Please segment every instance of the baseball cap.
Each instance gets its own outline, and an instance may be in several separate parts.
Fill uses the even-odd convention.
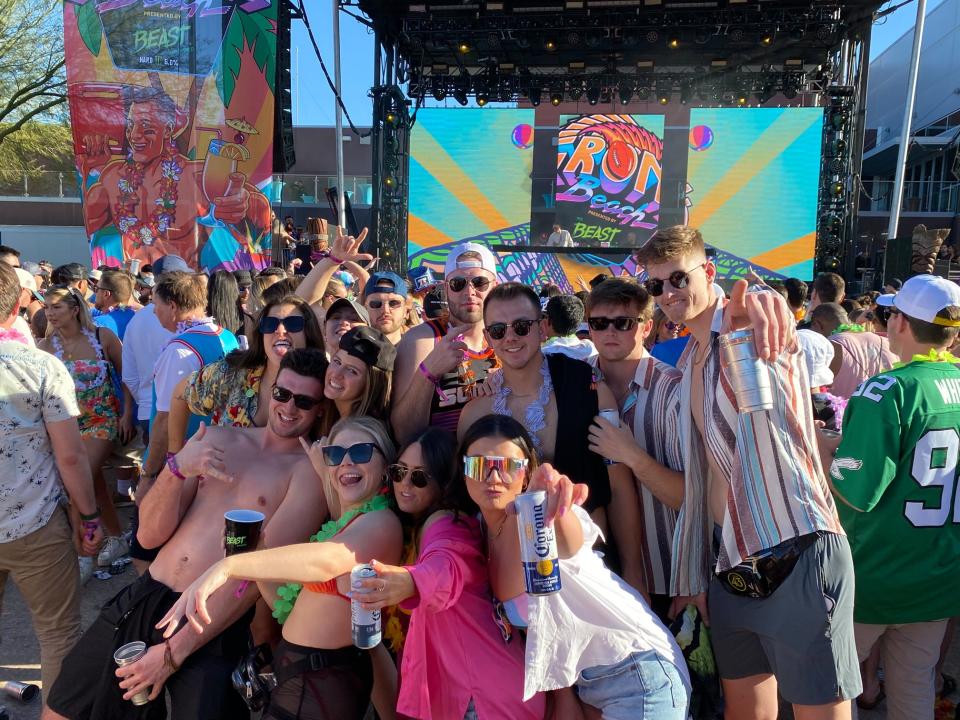
[[[824,335],[809,329],[801,329],[797,331],[798,337],[810,380],[810,388],[817,388],[830,385],[834,382],[834,374],[829,367],[834,355],[833,345]]]
[[[368,311],[361,305],[354,300],[347,298],[339,298],[327,309],[326,316],[328,318],[338,310],[346,306],[352,308],[357,314],[362,322],[368,325],[370,321]]]
[[[25,270],[29,273],[34,276],[41,275],[49,275],[40,265],[34,262],[30,261],[21,261],[21,268]]]
[[[21,267],[15,268],[14,267],[19,283],[22,289],[26,289],[30,291],[34,299],[42,303],[44,302],[44,298],[39,294],[34,275]]]
[[[417,267],[410,269],[407,274],[413,286],[415,292],[424,292],[428,290],[437,283],[431,268],[423,265]]]
[[[249,270],[234,270],[232,274],[236,280],[239,288],[246,288],[252,286],[252,276]]]
[[[937,317],[937,313],[950,306],[960,307],[960,286],[953,282],[934,275],[923,274],[912,277],[906,281],[897,293],[878,296],[876,301],[879,306],[893,307],[910,317],[937,325],[949,327],[960,327],[960,321],[953,321]]]
[[[141,272],[137,279],[137,281],[141,286],[151,288],[155,286],[155,277],[153,273],[149,273]]]
[[[102,271],[95,269],[91,269],[88,274],[89,279],[95,282],[99,282],[102,276]]]
[[[87,279],[88,275],[87,270],[84,266],[79,263],[69,263],[55,268],[52,274],[52,278],[55,284],[64,284]]]
[[[164,255],[152,263],[155,278],[162,274],[172,272],[192,272],[192,270],[183,258],[177,255]]]
[[[402,296],[406,296],[408,289],[407,283],[399,276],[393,272],[385,271],[372,273],[364,289],[364,296],[365,298],[373,294],[380,293],[394,293]]]
[[[472,242],[465,242],[453,248],[448,255],[444,267],[444,274],[448,277],[458,269],[481,268],[496,276],[498,261],[492,251],[484,245]],[[466,253],[477,253],[478,258],[469,257],[463,258]]]
[[[365,326],[359,326],[349,330],[340,338],[339,349],[373,367],[392,372],[396,355],[396,349],[383,333],[373,328]]]

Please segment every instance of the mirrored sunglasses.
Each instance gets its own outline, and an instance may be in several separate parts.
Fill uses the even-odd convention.
[[[464,456],[464,475],[478,482],[483,482],[488,478],[491,471],[496,470],[499,474],[501,481],[505,484],[509,485],[515,480],[518,473],[525,470],[528,464],[528,460],[524,458],[509,458],[494,456]]]
[[[464,277],[455,277],[448,279],[447,283],[450,290],[456,293],[462,292],[466,288],[468,281],[476,291],[481,292],[485,291],[490,286],[491,282],[489,278],[482,276],[478,276],[468,279]]]

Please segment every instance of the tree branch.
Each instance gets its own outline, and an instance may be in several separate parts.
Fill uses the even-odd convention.
[[[65,102],[66,98],[65,96],[36,107],[26,113],[16,122],[6,127],[0,129],[0,145],[2,145],[5,139],[20,129],[30,120],[35,117],[44,113]]]

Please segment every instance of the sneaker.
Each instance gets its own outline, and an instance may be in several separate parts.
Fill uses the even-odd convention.
[[[94,558],[82,556],[78,558],[80,574],[80,580],[81,586],[85,585],[93,576],[94,568]]]
[[[97,565],[101,567],[109,567],[113,562],[129,553],[129,545],[122,537],[108,537],[105,541],[101,550],[97,558]]]

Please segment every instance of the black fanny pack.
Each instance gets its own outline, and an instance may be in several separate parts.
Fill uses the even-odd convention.
[[[717,573],[717,577],[728,592],[736,595],[758,599],[769,597],[790,575],[804,550],[814,544],[821,534],[817,532],[788,540],[759,554],[745,559],[733,568]]]
[[[273,673],[262,672],[272,663],[272,654],[268,643],[251,648],[241,660],[231,675],[231,681],[234,688],[241,696],[248,707],[254,711],[260,711],[267,705],[271,691],[277,684]]]

